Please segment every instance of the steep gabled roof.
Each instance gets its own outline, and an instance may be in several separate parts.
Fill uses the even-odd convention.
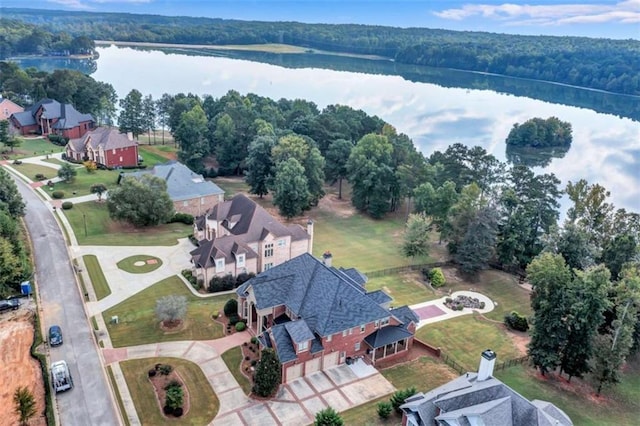
[[[125,148],[138,145],[138,141],[130,140],[126,134],[121,133],[116,129],[100,127],[86,133],[85,135],[80,138],[72,139],[68,142],[70,148],[76,152],[84,152],[87,146],[96,151],[100,149],[104,151],[114,149]]]
[[[378,320],[389,318],[391,313],[379,305],[376,297],[369,297],[362,286],[337,269],[328,267],[310,254],[306,253],[266,271],[248,281],[238,288],[237,294],[244,297],[251,288],[254,293],[258,310],[283,304],[297,317],[304,320],[311,332],[323,337]]]
[[[192,261],[197,267],[206,268],[215,267],[215,259],[225,258],[225,263],[235,263],[237,254],[245,254],[245,259],[252,259],[257,257],[257,253],[247,246],[238,244],[233,238],[227,236],[210,240],[201,240],[198,247],[191,251]]]
[[[61,130],[74,128],[83,122],[90,121],[94,121],[92,114],[85,114],[78,112],[72,104],[62,104],[55,100],[51,99],[43,99],[38,102],[27,109],[23,112],[11,115],[20,125],[24,126],[38,124],[35,118],[38,110],[42,107],[42,117],[49,120],[59,119],[53,126],[54,129],[61,129]]]

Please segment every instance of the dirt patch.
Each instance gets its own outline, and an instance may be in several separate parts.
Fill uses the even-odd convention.
[[[507,335],[511,338],[512,342],[520,354],[523,356],[527,355],[527,348],[530,341],[530,336],[525,332],[520,332],[508,330]]]
[[[14,413],[13,394],[18,387],[25,386],[31,391],[35,398],[37,414],[29,422],[30,426],[47,425],[44,415],[45,405],[45,395],[42,374],[39,362],[31,357],[30,350],[34,337],[33,314],[24,307],[14,312],[0,313],[0,366],[0,407],[3,407],[3,415],[0,423],[10,425],[18,424],[19,417]]]

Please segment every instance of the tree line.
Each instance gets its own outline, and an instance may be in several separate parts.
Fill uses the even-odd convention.
[[[2,9],[5,17],[39,24],[52,31],[67,31],[73,35],[83,35],[93,39],[163,43],[204,44],[250,44],[283,43],[332,52],[378,55],[401,63],[450,68],[542,80],[632,95],[640,95],[640,65],[636,59],[640,53],[640,42],[633,40],[596,39],[580,37],[528,36],[474,32],[465,32],[419,28],[400,28],[366,25],[342,24],[308,24],[292,22],[265,22],[115,13],[70,12],[15,9]]]
[[[25,242],[26,238],[21,222],[25,212],[25,205],[15,183],[4,169],[0,169],[0,297],[2,298],[19,293],[20,289],[20,283],[31,276],[32,269],[29,256]]]
[[[95,47],[95,43],[92,39],[84,35],[80,35],[73,37],[69,33],[64,31],[56,32],[49,31],[44,27],[12,19],[0,18],[0,59],[5,59],[12,56],[25,55],[43,55],[66,56],[77,54],[93,54]]]

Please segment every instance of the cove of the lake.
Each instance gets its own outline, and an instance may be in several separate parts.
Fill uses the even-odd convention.
[[[244,94],[251,93],[272,98],[305,99],[315,102],[321,109],[330,104],[343,104],[378,116],[409,136],[420,151],[427,156],[435,150],[443,150],[452,143],[481,146],[501,160],[506,160],[505,139],[514,123],[521,123],[530,118],[555,116],[572,124],[573,144],[565,155],[548,153],[532,160],[536,172],[554,173],[564,184],[584,178],[591,183],[599,183],[611,192],[611,201],[617,206],[640,213],[640,97],[609,94],[551,84],[448,70],[437,70],[421,67],[400,66],[391,62],[315,55],[279,55],[238,53],[215,56],[201,52],[167,51],[109,46],[97,47],[99,58],[89,65],[95,79],[112,84],[121,99],[133,88],[156,99],[164,93],[190,93],[219,97],[232,89]],[[521,159],[521,153],[509,153],[511,159]]]

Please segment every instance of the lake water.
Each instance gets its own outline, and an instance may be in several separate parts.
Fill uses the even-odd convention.
[[[112,46],[98,48],[99,56],[93,78],[112,84],[121,98],[134,88],[157,99],[164,93],[191,92],[200,95],[209,94],[218,98],[232,88],[243,94],[250,92],[275,99],[286,98],[299,98],[313,101],[321,108],[331,104],[344,104],[378,116],[412,138],[419,150],[426,155],[456,142],[481,146],[501,160],[506,160],[505,139],[514,123],[520,123],[530,118],[555,116],[573,125],[573,145],[563,158],[554,158],[544,167],[535,167],[536,172],[553,172],[564,184],[584,178],[591,183],[599,183],[612,192],[611,201],[617,206],[640,213],[640,97],[619,96],[543,83],[453,71],[399,65],[389,61],[373,61],[361,59],[325,57],[318,55],[275,55],[252,53],[228,53],[231,57],[211,56],[207,53],[131,49]]]

